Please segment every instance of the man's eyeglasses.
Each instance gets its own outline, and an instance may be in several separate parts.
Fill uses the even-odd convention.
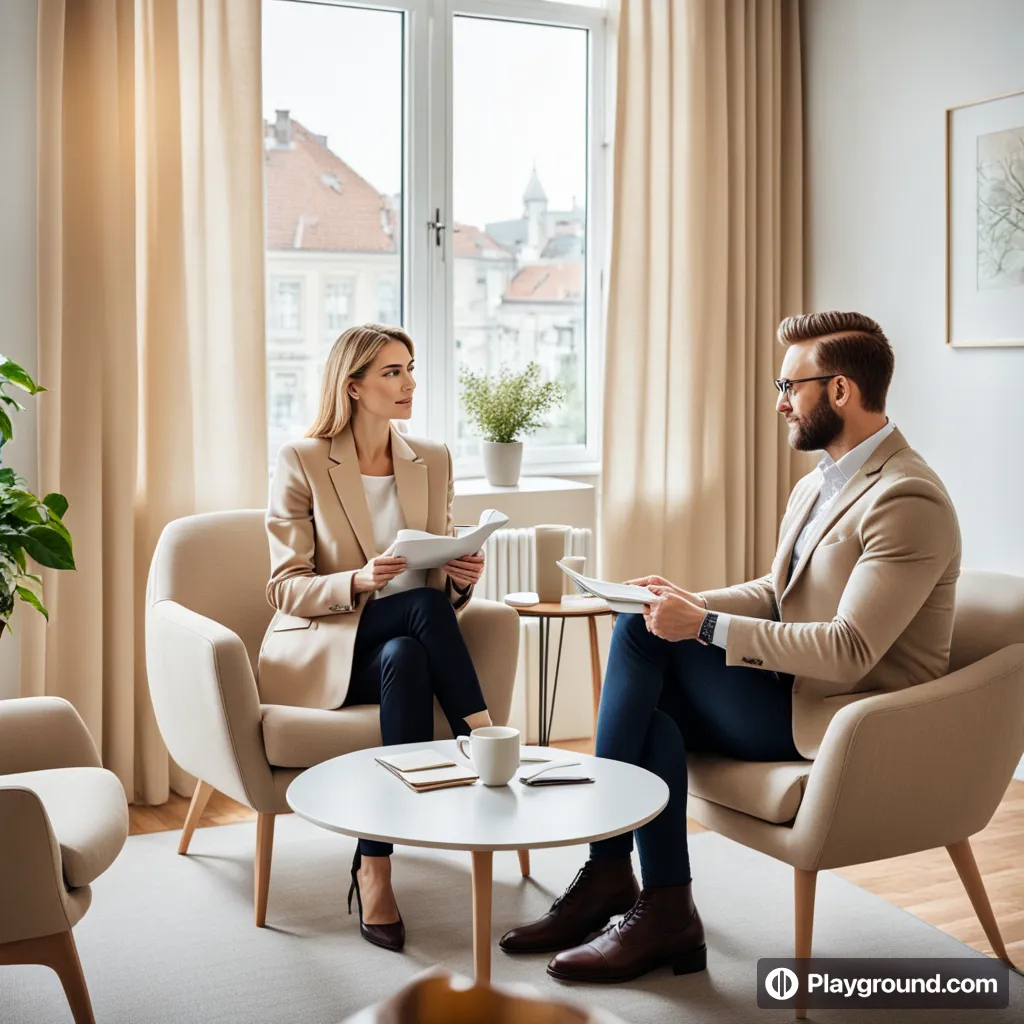
[[[823,380],[829,380],[841,374],[833,374],[831,375],[815,376],[804,378],[790,379],[785,378],[773,380],[777,389],[783,396],[787,396],[792,386],[798,383]]]

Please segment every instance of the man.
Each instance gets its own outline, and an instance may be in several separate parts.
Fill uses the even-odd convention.
[[[779,547],[769,576],[736,586],[695,595],[657,576],[634,580],[660,596],[639,615],[620,615],[615,626],[597,724],[596,755],[642,765],[667,781],[671,796],[663,813],[636,832],[644,886],[639,891],[631,866],[632,833],[591,844],[590,858],[544,918],[508,932],[500,942],[506,952],[558,952],[547,971],[557,978],[595,982],[627,981],[666,964],[679,975],[707,966],[703,927],[692,898],[686,831],[687,751],[709,751],[748,761],[786,761],[815,758],[830,719],[841,706],[872,693],[894,690],[942,676],[947,672],[960,553],[960,535],[955,511],[939,478],[885,416],[885,402],[894,367],[893,350],[877,322],[857,313],[828,312],[788,318],[779,327],[778,338],[786,347],[776,409],[788,420],[790,445],[801,451],[824,450],[819,466],[795,486],[782,522]],[[621,921],[606,928],[613,915],[626,913]]]

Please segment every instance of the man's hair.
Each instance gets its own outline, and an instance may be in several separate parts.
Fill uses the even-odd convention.
[[[872,412],[884,412],[887,392],[894,372],[894,352],[878,322],[858,312],[827,311],[800,315],[784,319],[778,327],[778,339],[783,344],[816,340],[815,357],[822,374],[841,374],[853,380],[859,388],[864,408]]]

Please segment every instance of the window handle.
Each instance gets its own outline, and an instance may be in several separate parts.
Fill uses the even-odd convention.
[[[439,208],[435,208],[435,218],[427,223],[428,229],[435,231],[435,244],[438,248],[442,246],[443,233],[446,227],[445,223],[442,221]]]

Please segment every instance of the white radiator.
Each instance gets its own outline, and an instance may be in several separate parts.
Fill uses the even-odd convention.
[[[476,592],[488,599],[500,601],[509,593],[535,590],[536,582],[535,529],[527,528],[497,530],[488,540],[484,548],[485,568]],[[593,575],[593,536],[591,530],[572,528],[567,535],[565,555],[581,555],[587,557],[586,574]]]

